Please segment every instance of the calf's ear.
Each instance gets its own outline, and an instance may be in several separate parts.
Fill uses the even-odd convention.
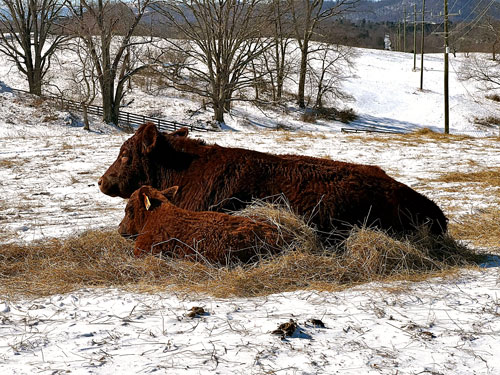
[[[151,204],[149,198],[146,194],[143,194],[143,200],[146,210],[149,210],[151,208]]]
[[[151,123],[148,123],[144,129],[143,133],[142,134],[142,140],[143,152],[146,154],[150,153],[154,148],[156,144],[158,136],[158,131],[155,125]]]
[[[175,196],[179,188],[178,186],[173,186],[169,188],[164,190],[161,192],[168,200],[172,200]]]

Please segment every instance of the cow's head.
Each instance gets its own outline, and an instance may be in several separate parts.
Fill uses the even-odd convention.
[[[142,186],[132,194],[125,208],[125,215],[119,226],[119,233],[123,236],[132,236],[140,234],[143,229],[148,216],[153,213],[163,204],[169,204],[177,192],[179,186],[174,186],[162,191],[155,189],[150,186]]]
[[[164,134],[158,131],[155,125],[151,123],[146,123],[140,127],[132,137],[125,141],[120,150],[119,156],[98,181],[99,188],[104,194],[126,198],[130,197],[133,191],[143,185],[154,184],[153,175],[154,165],[161,162],[160,158],[165,156],[157,150],[164,152],[168,145],[168,137],[187,137],[189,131],[185,128],[180,129],[168,134]]]

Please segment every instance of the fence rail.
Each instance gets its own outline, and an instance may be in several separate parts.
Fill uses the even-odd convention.
[[[382,129],[372,128],[341,128],[341,132],[346,133],[357,133],[361,132],[372,133],[377,133],[396,134],[404,134],[404,132],[398,131],[394,131]]]
[[[155,117],[151,117],[135,114],[130,112],[120,111],[118,120],[120,124],[126,124],[130,126],[139,126],[147,122],[154,123],[160,131],[172,131],[184,127],[188,127],[192,132],[193,130],[200,131],[209,131],[211,130],[203,127],[163,119]],[[81,112],[83,111],[81,103],[60,97],[49,95],[42,95],[42,98],[56,102],[59,105],[64,108]],[[94,115],[101,116],[103,115],[103,110],[101,106],[89,105],[87,112]],[[13,88],[10,91],[26,94],[31,94],[27,91]]]

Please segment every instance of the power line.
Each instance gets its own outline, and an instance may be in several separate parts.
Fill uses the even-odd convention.
[[[461,36],[456,38],[457,40],[461,40],[465,38],[465,36],[469,34],[477,25],[486,14],[491,7],[496,1],[497,0],[491,0],[489,4],[483,9],[481,13],[479,13],[477,17],[472,21],[470,26],[468,30],[461,35]],[[454,35],[457,33],[460,31],[456,31],[449,34]]]
[[[475,6],[473,10],[464,18],[463,18],[461,22],[465,23],[470,16],[476,14],[476,10],[481,6],[484,0],[479,0],[479,1]],[[437,31],[444,25],[444,19],[440,24],[435,27],[431,34],[436,34],[441,32]],[[470,23],[476,23],[481,16],[481,13],[476,16],[476,18]],[[469,2],[462,6],[462,9],[466,7],[472,0],[469,0]],[[492,0],[492,3],[490,3],[487,7],[487,8],[491,7],[492,4],[496,0]],[[452,31],[451,30],[450,35],[454,34],[454,33],[458,31]],[[452,8],[455,6],[458,0],[455,0],[454,6]],[[461,10],[460,8],[459,13]]]

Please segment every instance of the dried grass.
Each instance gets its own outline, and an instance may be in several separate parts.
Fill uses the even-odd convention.
[[[428,128],[421,128],[417,130],[412,132],[405,135],[401,135],[401,137],[405,138],[407,137],[416,140],[420,139],[424,141],[427,140],[434,140],[442,142],[448,142],[470,140],[474,139],[470,136],[464,135],[451,134],[447,134],[440,132],[436,132]]]
[[[244,209],[233,213],[235,215],[252,218],[255,217],[266,220],[267,222],[276,227],[276,230],[281,234],[283,238],[290,238],[291,242],[287,243],[286,247],[290,249],[300,249],[301,252],[310,253],[323,248],[315,230],[305,223],[304,219],[294,213],[286,199],[282,196],[277,196],[274,202],[255,200]]]
[[[400,144],[407,146],[413,146],[418,144],[422,144],[439,141],[441,143],[447,143],[460,142],[468,140],[474,140],[474,138],[466,135],[446,134],[438,132],[435,132],[428,128],[422,128],[409,133],[387,134],[379,135],[381,134],[367,136],[353,135],[349,135],[347,136],[353,139],[362,139],[366,141],[380,142],[384,144],[394,144],[391,142],[397,142]]]
[[[169,258],[163,259],[155,257],[135,258],[133,254],[133,243],[122,238],[115,232],[93,231],[65,240],[48,240],[27,245],[10,244],[2,245],[0,253],[0,296],[40,296],[67,292],[86,287],[116,287],[137,291],[155,292],[167,289],[204,293],[219,297],[264,295],[301,289],[336,290],[355,284],[373,280],[422,279],[455,270],[459,267],[475,264],[475,255],[449,237],[433,237],[423,231],[410,238],[395,239],[380,231],[354,227],[348,238],[334,248],[326,249],[318,242],[316,233],[301,220],[288,210],[283,210],[271,205],[258,204],[241,214],[252,216],[263,215],[281,231],[292,237],[283,253],[249,265],[234,265],[223,267]]]
[[[3,159],[1,160],[0,161],[0,166],[1,168],[5,168],[9,169],[15,166],[17,164],[11,159]]]
[[[486,248],[490,251],[495,251],[500,253],[500,210],[496,207],[491,207],[483,210],[475,214],[471,214],[465,215],[450,224],[450,233],[456,238],[470,243],[476,246]]]
[[[280,136],[276,138],[276,143],[296,142],[294,141],[310,140],[325,139],[328,137],[322,133],[318,133],[303,131],[297,131],[277,130],[273,130],[274,133],[278,132]]]
[[[489,168],[470,172],[448,172],[443,174],[434,180],[432,181],[439,182],[451,183],[464,182],[471,182],[484,184],[492,186],[500,187],[500,168]]]

